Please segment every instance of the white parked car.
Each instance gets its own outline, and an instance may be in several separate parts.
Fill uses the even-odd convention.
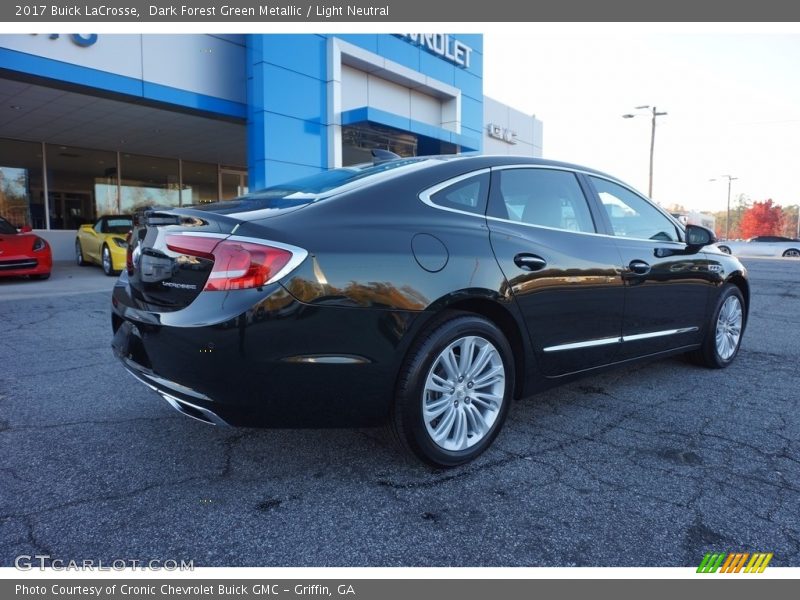
[[[757,236],[744,241],[722,241],[717,244],[720,250],[726,253],[741,256],[782,257],[800,257],[800,240],[796,239],[779,236]]]

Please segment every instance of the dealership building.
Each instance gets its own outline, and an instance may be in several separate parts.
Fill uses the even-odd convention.
[[[225,198],[324,170],[370,161],[372,149],[386,149],[403,156],[481,152],[542,156],[542,122],[483,95],[483,40],[481,35],[433,34],[276,35],[272,34],[224,35],[0,34],[0,217],[38,229],[72,231],[104,214],[125,214],[147,205],[183,206]]]

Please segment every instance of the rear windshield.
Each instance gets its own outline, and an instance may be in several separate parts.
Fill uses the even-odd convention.
[[[230,201],[194,206],[193,209],[210,210],[217,212],[229,212],[268,208],[277,209],[296,207],[311,203],[324,197],[331,196],[350,184],[405,167],[409,168],[431,159],[414,157],[405,159],[394,160],[377,164],[367,164],[330,170],[302,178],[279,184],[239,197]]]
[[[132,218],[128,217],[129,218],[109,218],[107,221],[107,233],[126,234],[132,229]]]

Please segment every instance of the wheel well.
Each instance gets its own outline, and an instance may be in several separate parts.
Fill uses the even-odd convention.
[[[447,306],[447,310],[455,310],[473,313],[481,316],[490,321],[502,331],[511,346],[514,360],[515,373],[514,398],[520,398],[523,392],[526,370],[525,347],[519,327],[513,316],[503,307],[497,303],[487,299],[473,298],[456,302]]]
[[[733,284],[737,286],[742,294],[747,312],[749,312],[749,305],[750,301],[749,286],[745,278],[739,273],[736,273],[729,278],[728,282]]]

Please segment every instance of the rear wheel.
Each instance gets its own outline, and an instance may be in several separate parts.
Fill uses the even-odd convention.
[[[785,251],[782,255],[784,257],[800,257],[800,249],[790,248]]]
[[[740,290],[734,284],[728,284],[723,289],[718,299],[707,328],[705,339],[701,348],[690,353],[689,357],[694,363],[711,368],[724,368],[731,364],[739,351],[743,331],[745,323],[744,316],[744,301]]]
[[[76,239],[75,244],[75,258],[77,265],[81,266],[85,266],[89,264],[85,259],[83,254],[81,245],[80,241]]]
[[[115,275],[115,271],[113,269],[113,265],[109,247],[104,244],[101,255],[101,259],[102,267],[104,272],[107,276],[111,276]]]
[[[407,450],[429,464],[444,467],[453,467],[474,459],[491,445],[503,425],[513,392],[514,366],[510,345],[501,331],[491,322],[476,315],[455,315],[439,324],[414,345],[401,371],[390,427],[397,440]]]

